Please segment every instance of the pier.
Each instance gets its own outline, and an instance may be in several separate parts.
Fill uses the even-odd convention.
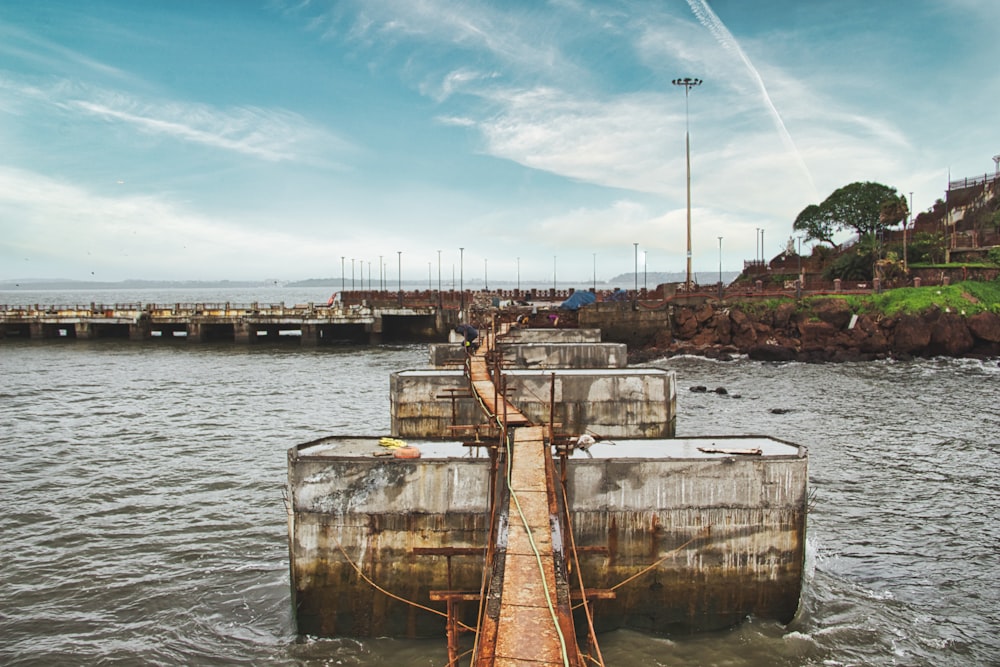
[[[659,412],[663,399],[633,400],[649,390],[633,378],[617,386],[610,378],[627,370],[638,377],[655,369],[565,368],[536,371],[548,378],[544,385],[517,396],[527,383],[510,367],[534,356],[510,350],[510,345],[570,345],[566,341],[545,343],[546,332],[500,327],[483,332],[483,346],[466,357],[463,371],[433,369],[393,374],[390,401],[397,406],[416,406],[416,414],[434,404],[475,403],[479,415],[456,408],[441,410],[436,419],[408,426],[405,449],[419,451],[419,458],[398,457],[384,447],[403,439],[376,436],[331,436],[290,448],[288,488],[290,571],[298,632],[320,636],[447,636],[450,665],[601,664],[598,634],[623,627],[657,634],[719,630],[750,616],[789,622],[798,608],[804,553],[808,471],[805,448],[764,436],[672,437],[672,419]],[[575,419],[576,407],[559,406],[569,395],[556,390],[560,374],[597,377],[585,393],[597,399],[594,386],[608,393],[609,403],[619,402],[619,420],[625,424],[671,423],[669,434],[622,433],[613,437]],[[448,377],[452,389],[420,387],[427,378]],[[672,396],[673,374],[657,369]],[[586,334],[575,344],[602,346]],[[583,349],[578,360],[601,358]],[[520,401],[535,393],[536,408]],[[554,364],[574,355],[546,356]],[[405,410],[394,408],[394,425]]]
[[[353,304],[335,303],[319,305],[310,303],[293,305],[252,303],[248,304],[215,303],[137,304],[54,306],[7,306],[0,308],[0,339],[72,339],[183,340],[194,342],[224,341],[247,344],[266,342],[292,341],[307,346],[345,342],[378,344],[385,338],[426,339],[439,338],[457,316],[457,312],[426,301],[399,302],[377,305],[364,302]]]

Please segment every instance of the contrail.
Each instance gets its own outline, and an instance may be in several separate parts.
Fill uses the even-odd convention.
[[[814,181],[808,168],[801,156],[779,113],[770,97],[759,73],[734,37],[710,7],[706,0],[687,0],[692,12],[698,20],[716,39],[724,49],[735,52],[741,59],[756,83],[770,111],[786,149],[793,154],[798,165],[814,191],[814,195],[818,195]]]

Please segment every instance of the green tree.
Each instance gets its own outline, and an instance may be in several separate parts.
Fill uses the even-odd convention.
[[[831,238],[834,232],[849,229],[854,231],[861,237],[875,237],[880,232],[903,221],[907,214],[906,199],[894,189],[876,182],[855,182],[837,189],[821,203],[808,206],[800,212],[793,224],[793,229],[806,232],[807,238],[835,245]]]
[[[806,240],[813,240],[828,243],[834,248],[837,244],[831,239],[836,230],[834,223],[829,214],[820,205],[812,204],[801,211],[794,222],[793,229],[806,232]]]

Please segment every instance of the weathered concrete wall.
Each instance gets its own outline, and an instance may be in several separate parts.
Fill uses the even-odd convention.
[[[586,328],[582,326],[578,328],[573,329],[545,328],[520,328],[510,329],[503,342],[520,343],[598,343],[602,341],[602,332],[600,328]]]
[[[606,547],[607,552],[581,552],[581,568],[587,588],[610,588],[655,563],[655,567],[617,590],[617,599],[597,601],[595,619],[600,632],[622,627],[661,633],[716,629],[737,623],[747,615],[789,622],[797,607],[803,570],[808,474],[804,449],[796,455],[753,457],[718,456],[693,459],[571,459],[568,466],[568,486],[575,540],[579,547]],[[483,564],[481,555],[452,555],[450,582],[448,560],[444,555],[416,555],[414,548],[484,547],[488,538],[489,461],[485,458],[395,459],[300,455],[309,444],[289,450],[290,564],[298,632],[323,636],[445,636],[444,619],[394,600],[362,580],[357,570],[392,594],[443,610],[445,606],[427,603],[430,590],[479,590]],[[475,603],[469,603],[464,621],[475,623]],[[705,444],[728,446],[720,438],[704,439]]]
[[[659,338],[670,341],[671,329],[669,314],[665,305],[654,309],[643,306],[641,301],[635,306],[630,302],[602,302],[585,306],[578,311],[579,327],[594,327],[602,330],[604,339],[610,341],[621,342],[636,348],[650,344]]]
[[[627,366],[627,346],[621,343],[515,343],[501,342],[499,346],[505,366],[516,368],[623,368]],[[464,347],[456,343],[430,344],[430,364],[438,368],[462,366],[467,356]]]
[[[546,423],[553,419],[564,433],[579,434],[587,432],[605,437],[672,437],[676,428],[676,388],[674,372],[655,368],[564,370],[544,371],[514,370],[504,372],[508,398],[534,423]],[[471,396],[466,378],[461,371],[438,370],[418,371],[395,372],[390,379],[391,432],[393,436],[408,438],[452,437],[455,432],[448,427],[455,425],[482,425],[484,432],[489,429],[480,405]],[[555,416],[549,415],[553,381],[555,386]]]

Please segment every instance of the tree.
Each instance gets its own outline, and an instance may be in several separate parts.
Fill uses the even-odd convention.
[[[794,230],[806,232],[806,240],[814,240],[828,243],[833,247],[837,246],[832,239],[833,234],[836,230],[828,213],[822,209],[820,205],[812,204],[799,213],[793,225]]]
[[[807,238],[835,245],[832,238],[834,232],[849,229],[853,230],[861,237],[877,235],[881,231],[906,219],[906,199],[894,189],[876,182],[855,182],[837,189],[821,203],[808,206],[798,215],[793,225],[793,229],[806,232]]]

